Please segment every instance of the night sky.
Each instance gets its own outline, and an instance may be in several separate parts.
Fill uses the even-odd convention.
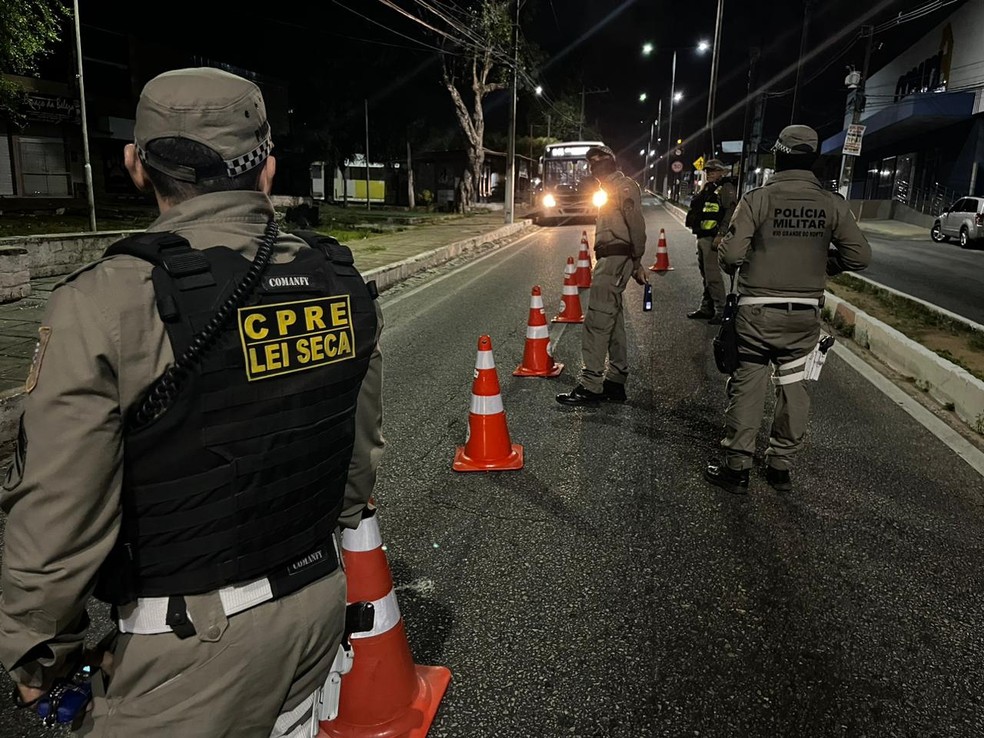
[[[201,17],[202,4],[179,0],[144,7],[120,0],[80,0],[82,20],[87,27],[134,31],[149,41],[160,41],[289,81],[298,127],[317,116],[335,129],[337,145],[352,148],[364,137],[363,101],[368,98],[372,122],[371,149],[396,157],[405,151],[406,139],[433,148],[461,146],[461,139],[448,95],[440,82],[440,67],[432,48],[435,36],[378,0],[333,0],[257,5],[254,10],[239,2],[209,2],[210,16]],[[537,98],[528,87],[520,93],[519,132],[545,134],[545,114],[562,115],[551,103],[565,99],[579,104],[581,89],[605,91],[586,95],[586,119],[626,160],[637,156],[647,140],[660,94],[667,117],[673,47],[678,49],[677,89],[685,95],[674,111],[673,138],[693,139],[684,156],[701,153],[712,54],[696,54],[698,40],[713,41],[717,0],[525,0],[520,24],[524,37],[543,49],[545,64],[526,73],[545,87],[546,96]],[[774,93],[766,107],[765,139],[769,140],[789,121],[804,9],[804,0],[771,3],[725,0],[717,104],[716,140],[738,140],[743,133],[750,47],[761,48],[757,82]],[[847,64],[862,65],[864,44],[855,40],[861,22],[879,23],[926,3],[922,0],[813,0],[806,51],[813,56],[804,65],[798,121],[815,126],[825,138],[841,128],[846,92],[843,83]],[[957,3],[922,19],[877,35],[872,72],[958,7]],[[504,141],[507,105],[504,92],[486,98],[490,141]],[[433,21],[413,0],[393,0],[398,6]],[[644,58],[640,49],[646,41],[654,43],[656,53]],[[649,95],[646,104],[638,102],[640,91]]]

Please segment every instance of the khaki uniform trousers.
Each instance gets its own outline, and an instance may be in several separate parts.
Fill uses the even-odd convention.
[[[632,259],[627,256],[608,256],[597,260],[592,276],[589,301],[582,332],[582,354],[583,366],[580,382],[585,389],[598,393],[602,391],[604,379],[624,385],[628,376],[627,347],[623,309],[623,294],[633,271]]]
[[[726,295],[722,273],[718,259],[718,253],[713,245],[714,237],[697,238],[697,247],[700,270],[704,283],[704,292],[701,307],[711,309],[717,315],[721,315],[725,305]]]
[[[770,364],[775,365],[774,375],[776,379],[803,371],[803,366],[785,369],[784,365],[807,356],[816,347],[820,332],[819,309],[791,310],[781,307],[754,305],[739,306],[736,323],[739,340],[740,364],[727,383],[728,405],[725,418],[725,436],[722,443],[728,468],[739,470],[752,468],[756,440],[763,416],[765,397],[772,374]],[[802,446],[808,423],[810,399],[804,380],[783,384],[775,382],[776,402],[766,459],[769,466],[786,471]]]
[[[94,681],[94,706],[81,734],[106,738],[224,738],[268,738],[279,715],[299,705],[326,681],[344,631],[346,584],[342,568],[288,596],[266,602],[227,618],[216,593],[184,598],[198,634],[181,640],[171,632],[151,635],[120,635],[114,654],[115,670],[106,686],[98,673]]]

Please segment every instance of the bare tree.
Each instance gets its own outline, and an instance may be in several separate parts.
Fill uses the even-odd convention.
[[[458,43],[445,37],[444,46],[448,53],[442,54],[442,79],[451,97],[459,124],[467,140],[468,176],[462,176],[461,208],[466,212],[476,201],[476,187],[481,180],[485,157],[485,122],[483,101],[490,93],[505,89],[510,55],[507,51],[511,32],[511,0],[485,0],[470,9],[445,18],[451,21]],[[469,31],[468,38],[461,37],[462,26]]]

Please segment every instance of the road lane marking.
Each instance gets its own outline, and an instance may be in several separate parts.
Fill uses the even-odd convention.
[[[984,476],[984,453],[964,438],[956,431],[918,402],[912,398],[890,380],[850,350],[835,343],[833,351],[851,367],[888,397],[892,401],[939,439],[981,475]]]

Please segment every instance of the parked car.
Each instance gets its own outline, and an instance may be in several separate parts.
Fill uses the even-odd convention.
[[[931,229],[931,237],[934,242],[948,241],[951,237],[958,239],[959,245],[964,248],[984,239],[984,197],[965,197],[958,200],[938,216]]]

